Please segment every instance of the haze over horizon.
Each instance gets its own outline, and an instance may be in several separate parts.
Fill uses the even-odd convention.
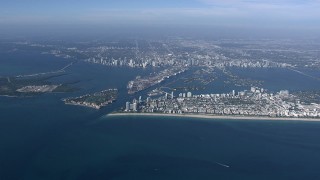
[[[149,31],[170,32],[193,33],[211,33],[216,31],[221,33],[230,34],[242,32],[249,34],[253,32],[286,35],[290,34],[299,35],[317,35],[320,28],[320,0],[291,0],[268,1],[264,0],[260,1],[256,0],[230,0],[226,1],[218,0],[164,0],[160,1],[152,0],[145,0],[133,1],[127,0],[109,1],[97,0],[93,1],[79,0],[69,0],[65,1],[61,0],[54,1],[42,0],[30,0],[26,1],[12,0],[11,1],[3,2],[0,8],[0,36],[13,35],[31,35],[51,33],[52,34],[74,34],[93,33],[98,34],[109,33],[113,31],[120,32],[133,32]]]

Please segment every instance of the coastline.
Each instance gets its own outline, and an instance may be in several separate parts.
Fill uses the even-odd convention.
[[[70,103],[64,102],[65,106],[66,105],[78,106],[85,107],[98,110],[102,107],[100,107],[99,108],[92,106],[82,104]]]
[[[111,113],[106,115],[107,117],[118,116],[156,116],[161,117],[159,116],[166,117],[184,117],[191,118],[210,119],[216,119],[235,120],[253,120],[253,121],[257,120],[261,120],[280,121],[305,121],[316,122],[320,122],[320,118],[300,118],[280,117],[273,117],[245,116],[223,116],[219,115],[199,114],[171,114],[153,113]]]
[[[0,95],[0,97],[4,97],[15,98],[19,97],[19,96],[5,95]]]

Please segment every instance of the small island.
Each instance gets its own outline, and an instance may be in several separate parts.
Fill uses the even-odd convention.
[[[149,88],[155,85],[159,84],[164,81],[164,80],[182,73],[186,71],[188,69],[185,67],[171,67],[173,68],[166,69],[160,72],[152,74],[148,76],[144,77],[137,76],[136,79],[133,80],[128,82],[127,88],[128,90],[128,94],[134,94],[141,91]]]
[[[53,84],[50,80],[57,77],[65,75],[66,74],[61,73],[58,73],[54,74],[47,74],[33,75],[6,77],[0,77],[0,96],[17,97],[21,97],[37,95],[45,93],[57,93],[72,92],[78,89],[71,86],[69,85],[73,84],[73,82],[69,83],[57,84]]]
[[[76,105],[88,107],[96,109],[100,109],[102,107],[112,103],[117,99],[118,91],[117,89],[107,89],[109,90],[104,90],[100,92],[95,92],[97,93],[83,95],[78,97],[62,99],[63,100],[65,104],[74,105]]]

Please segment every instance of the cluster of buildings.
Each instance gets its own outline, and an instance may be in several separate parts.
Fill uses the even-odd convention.
[[[105,65],[108,66],[117,66],[140,67],[145,68],[149,66],[150,67],[175,66],[207,66],[223,68],[224,67],[230,67],[253,68],[273,68],[277,67],[280,68],[290,67],[291,65],[284,63],[273,62],[268,60],[256,60],[242,59],[232,60],[224,56],[208,56],[196,55],[184,57],[185,56],[175,56],[171,54],[163,54],[156,57],[151,57],[147,55],[144,57],[138,57],[140,58],[134,57],[129,58],[125,57],[124,58],[104,57],[91,57],[85,60],[87,62]]]
[[[138,77],[135,79],[131,81],[129,81],[127,86],[128,92],[129,94],[133,94],[137,92],[141,91],[162,82],[166,79],[181,73],[185,71],[187,69],[183,67],[172,67],[146,77]]]
[[[238,50],[224,47],[224,48],[215,46],[210,43],[203,42],[199,44],[199,42],[195,44],[186,44],[178,41],[155,41],[153,42],[141,40],[126,44],[120,43],[116,46],[112,45],[108,45],[93,47],[89,47],[85,49],[71,48],[67,48],[65,51],[61,50],[52,50],[51,53],[57,56],[67,57],[71,58],[69,54],[75,54],[86,61],[86,62],[100,64],[107,66],[126,66],[134,68],[158,67],[173,66],[199,66],[224,67],[258,68],[283,67],[292,66],[285,63],[274,62],[261,56],[256,57]]]
[[[32,93],[40,93],[51,92],[55,90],[56,88],[60,86],[61,85],[32,85],[28,86],[25,86],[21,88],[16,90],[18,92],[29,93],[27,92]]]
[[[83,106],[98,109],[99,109],[102,107],[112,103],[117,99],[118,91],[117,89],[107,89],[109,90],[104,90],[100,92],[97,92],[92,94],[88,94],[77,97],[73,97],[62,99],[62,102],[63,100],[65,104]]]
[[[67,47],[71,44],[64,44],[64,41],[60,44],[43,44],[24,42],[17,42],[16,44],[31,46],[35,47],[50,48],[50,52],[45,52],[59,57],[77,59],[82,59],[88,62],[102,64],[108,66],[117,66],[146,67],[151,66],[155,67],[164,66],[182,65],[195,66],[221,65],[225,66],[252,67],[260,67],[264,68],[269,67],[282,67],[287,66],[320,68],[320,63],[318,55],[314,52],[315,46],[310,45],[310,41],[291,41],[289,44],[287,40],[268,40],[264,39],[248,40],[231,39],[209,40],[199,40],[187,38],[175,37],[172,38],[159,40],[127,39],[103,41],[85,42],[81,41],[74,44],[75,47]],[[265,63],[264,60],[273,61],[272,63]]]
[[[285,90],[275,93],[269,93],[262,88],[253,87],[249,90],[237,92],[233,91],[229,93],[217,94],[206,94],[194,95],[190,92],[185,93],[181,93],[176,97],[171,93],[156,99],[151,99],[150,97],[143,101],[140,99],[133,102],[134,103],[127,102],[125,112],[132,112],[130,111],[145,113],[162,113],[193,114],[202,114],[223,115],[246,116],[256,116],[279,117],[301,117],[316,118],[320,117],[320,105],[315,103],[305,104],[300,102],[296,97]]]

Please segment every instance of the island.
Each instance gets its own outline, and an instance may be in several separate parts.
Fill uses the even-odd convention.
[[[184,67],[171,67],[173,68],[166,69],[157,73],[151,74],[150,76],[144,77],[137,76],[135,80],[129,81],[127,86],[128,90],[128,94],[134,94],[140,91],[144,90],[162,82],[167,78],[169,78],[178,74],[185,72],[188,69]]]
[[[57,84],[50,82],[51,79],[64,75],[63,73],[59,73],[53,74],[54,73],[50,74],[43,74],[31,76],[20,76],[4,77],[0,77],[0,96],[18,97],[29,96],[37,95],[45,93],[51,93],[72,92],[76,90],[78,89],[71,86],[69,85],[76,83],[78,82],[76,82]]]
[[[83,95],[78,97],[74,97],[62,99],[63,100],[65,104],[83,106],[88,107],[96,109],[100,109],[102,107],[112,103],[117,99],[118,91],[117,89],[109,89],[99,92],[95,92],[97,93]]]

